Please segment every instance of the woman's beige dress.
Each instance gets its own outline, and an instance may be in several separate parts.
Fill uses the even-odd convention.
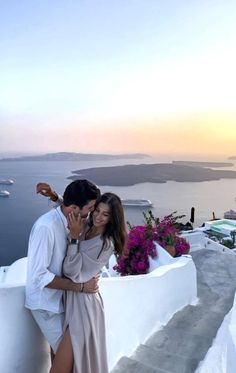
[[[68,326],[70,333],[73,349],[74,357],[74,366],[73,373],[108,373],[106,346],[105,328],[104,311],[102,299],[99,293],[92,294],[86,293],[77,293],[70,291],[66,291],[65,330]],[[82,235],[78,250],[77,245],[69,245],[66,257],[64,261],[63,270],[66,277],[70,278],[73,282],[84,283],[99,273],[104,265],[106,265],[114,249],[113,242],[108,239],[107,244],[100,254],[103,242],[100,236],[87,240]]]

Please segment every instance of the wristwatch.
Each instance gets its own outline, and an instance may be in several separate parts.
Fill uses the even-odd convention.
[[[79,244],[79,240],[74,238],[71,238],[69,241],[70,244]]]

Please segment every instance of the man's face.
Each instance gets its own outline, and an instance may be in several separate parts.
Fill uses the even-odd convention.
[[[82,218],[86,218],[90,212],[94,210],[94,205],[95,207],[96,200],[91,200],[85,205],[84,205],[82,209],[80,209],[79,213]]]

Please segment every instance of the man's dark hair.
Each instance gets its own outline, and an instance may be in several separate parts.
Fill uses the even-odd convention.
[[[81,209],[85,205],[91,200],[96,200],[100,195],[101,194],[99,189],[96,185],[89,181],[85,179],[83,180],[76,180],[70,183],[66,188],[63,195],[63,204],[66,206],[70,206],[68,205],[74,204],[80,207]]]

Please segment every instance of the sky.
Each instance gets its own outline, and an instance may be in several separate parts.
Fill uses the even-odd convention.
[[[142,152],[150,154],[194,154],[228,156],[236,155],[236,0],[38,0],[0,0],[0,154],[20,153],[27,154],[67,151],[86,153],[123,153]]]

